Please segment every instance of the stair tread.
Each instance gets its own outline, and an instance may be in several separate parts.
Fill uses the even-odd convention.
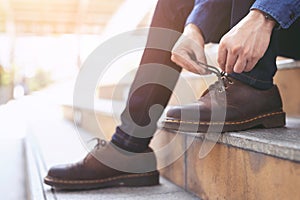
[[[300,61],[296,60],[296,61],[292,59],[285,59],[283,60],[277,60],[277,67],[279,70],[283,70],[290,69],[300,68]]]
[[[156,199],[160,200],[169,199],[175,200],[186,199],[200,199],[196,197],[189,194],[183,190],[172,184],[166,180],[161,178],[161,185],[149,187],[130,188],[126,187],[118,188],[107,188],[99,190],[95,190],[76,192],[67,192],[61,191],[55,192],[57,200],[72,200],[91,199],[89,200],[98,199],[103,199],[126,200],[145,200]],[[48,190],[45,194],[52,192]]]
[[[287,123],[286,127],[281,128],[265,129],[253,129],[244,131],[224,133],[220,135],[218,142],[232,146],[255,151],[277,157],[294,161],[300,161],[300,118],[287,118]],[[192,133],[180,132],[180,134],[184,134],[203,138],[207,135],[204,133]]]
[[[109,99],[95,99],[94,104],[95,105],[87,105],[81,104],[83,105],[78,105],[74,106],[72,101],[66,101],[60,102],[62,106],[73,107],[71,108],[89,110],[95,112],[97,112],[110,116],[114,114],[115,115],[120,115],[123,110],[125,106],[126,101],[121,101],[115,100],[113,101]]]

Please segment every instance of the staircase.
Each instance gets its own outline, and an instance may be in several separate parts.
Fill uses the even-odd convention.
[[[57,89],[47,96],[26,97],[17,105],[9,104],[10,109],[1,109],[1,130],[1,145],[0,152],[2,160],[1,170],[1,187],[2,199],[60,200],[81,199],[200,199],[300,199],[300,93],[298,87],[300,83],[300,66],[299,62],[284,60],[279,62],[280,69],[276,75],[275,80],[278,85],[282,95],[285,110],[288,115],[286,128],[272,129],[254,129],[246,131],[225,133],[219,138],[218,142],[207,156],[201,159],[199,157],[199,152],[205,136],[203,133],[171,132],[160,127],[150,145],[157,151],[172,142],[175,148],[165,158],[158,155],[160,172],[162,176],[158,186],[137,188],[113,188],[75,192],[54,190],[43,183],[43,178],[51,166],[58,164],[74,162],[86,156],[87,150],[82,143],[82,137],[78,137],[78,129],[84,138],[99,137],[99,123],[106,139],[110,138],[119,120],[118,116],[125,106],[125,98],[131,83],[124,83],[116,96],[111,90],[116,86],[109,86],[100,90],[107,90],[106,96],[100,92],[94,108],[83,107],[77,108],[72,108],[72,102],[60,101],[61,113],[57,105],[58,99],[53,100],[52,97],[57,97]],[[186,73],[185,78],[196,91],[200,93],[205,88],[201,85],[214,81],[214,77],[209,77],[204,81]],[[19,138],[11,140],[10,136],[15,132],[20,133]],[[115,110],[111,109],[110,93],[114,96],[113,102]],[[169,159],[178,156],[173,163],[165,167]],[[176,104],[176,98],[172,97],[170,104]],[[27,137],[23,138],[21,131],[27,132]],[[73,121],[81,126],[75,127]],[[183,152],[179,157],[177,152]]]
[[[221,136],[212,151],[203,159],[199,159],[199,152],[200,148],[203,143],[204,134],[179,132],[173,132],[162,129],[158,130],[151,144],[154,149],[159,149],[171,142],[175,142],[177,150],[174,152],[186,149],[185,153],[181,156],[172,164],[160,170],[162,176],[189,192],[196,195],[202,199],[300,199],[300,92],[299,88],[300,82],[300,63],[289,59],[278,59],[278,66],[279,70],[275,77],[275,81],[279,88],[282,96],[284,110],[288,113],[287,124],[286,128],[268,129],[255,129],[247,131],[226,133]],[[72,102],[64,102],[62,106],[64,112],[64,117],[72,121],[75,120],[84,129],[89,131],[96,137],[99,133],[99,124],[106,138],[110,138],[116,125],[119,124],[119,114],[124,106],[130,83],[123,83],[123,85],[118,85],[119,90],[116,91],[116,86],[112,85],[99,89],[98,99],[95,103],[95,108],[72,108]],[[182,74],[199,95],[205,88],[204,85],[214,81],[214,77],[207,76],[204,81],[190,74]],[[114,107],[118,107],[117,111],[113,112],[107,108],[111,107],[111,100],[112,96]],[[176,104],[176,97],[171,97],[170,104]],[[158,160],[161,167],[167,161],[167,157],[166,160]],[[181,89],[177,86],[177,90]]]
[[[186,191],[162,177],[160,179],[160,185],[157,186],[133,188],[127,187],[113,188],[109,188],[98,190],[74,191],[65,191],[55,190],[43,183],[43,179],[46,175],[49,168],[54,165],[75,162],[83,158],[88,152],[86,145],[83,144],[82,137],[78,137],[78,130],[83,138],[89,138],[96,137],[88,131],[81,128],[76,128],[73,123],[59,117],[60,111],[59,107],[53,102],[49,102],[49,96],[43,96],[35,100],[39,103],[39,107],[34,109],[35,102],[28,106],[28,110],[32,111],[35,118],[28,119],[27,136],[25,140],[26,178],[27,199],[32,200],[71,200],[94,199],[114,199],[119,200],[124,199],[141,200],[158,199],[180,199],[195,200],[199,198],[186,192]],[[84,118],[89,115],[88,109],[84,109],[87,115],[83,115]],[[81,119],[77,115],[77,120]]]

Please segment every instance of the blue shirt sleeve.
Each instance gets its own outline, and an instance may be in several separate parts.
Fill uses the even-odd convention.
[[[230,24],[231,10],[232,0],[195,0],[194,7],[186,21],[186,25],[192,23],[199,27],[201,31],[206,42],[219,42],[217,41],[213,41],[217,36],[212,37],[211,35],[216,33],[220,34],[220,36],[229,30]]]
[[[290,27],[297,19],[300,15],[300,0],[256,0],[254,4],[252,5],[251,9],[257,9],[262,11],[268,14],[274,18],[279,24],[282,28],[286,29]]]

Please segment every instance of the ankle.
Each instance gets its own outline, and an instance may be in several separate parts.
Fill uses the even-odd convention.
[[[141,148],[138,146],[131,145],[127,145],[122,142],[121,143],[117,141],[112,139],[111,142],[114,145],[118,148],[123,149],[121,150],[127,151],[133,153],[140,153],[146,150],[148,148]]]
[[[251,77],[243,74],[237,74],[233,73],[228,75],[229,77],[234,79],[244,84],[256,89],[261,90],[266,90],[270,89],[274,86],[273,81],[262,81]]]

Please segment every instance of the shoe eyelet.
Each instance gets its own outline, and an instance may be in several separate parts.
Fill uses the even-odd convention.
[[[228,87],[229,86],[224,86],[224,85],[220,87],[216,90],[220,93],[221,93],[225,91]]]
[[[104,140],[100,140],[100,144],[102,147],[106,146],[107,142]]]
[[[227,82],[231,85],[233,85],[235,83],[231,80],[230,80]]]

